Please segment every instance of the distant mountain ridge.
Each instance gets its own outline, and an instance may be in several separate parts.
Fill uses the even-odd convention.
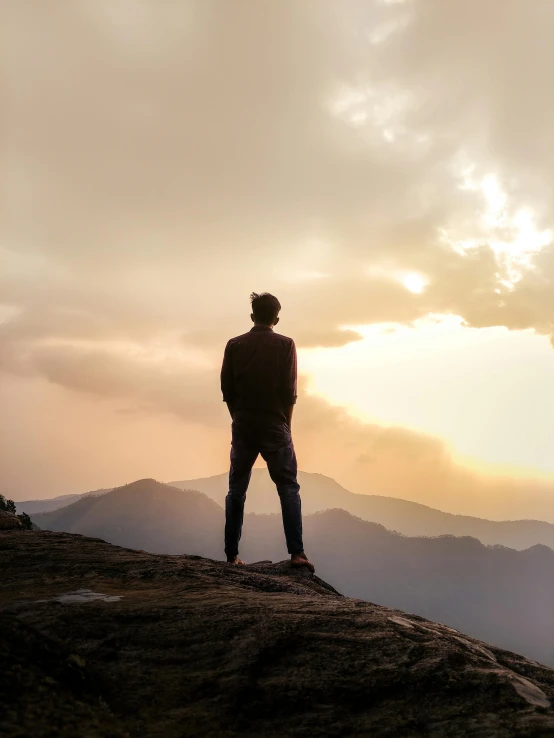
[[[496,544],[522,550],[540,543],[554,549],[554,524],[539,520],[509,520],[499,521],[443,512],[416,502],[378,495],[363,495],[350,492],[333,479],[322,474],[299,472],[298,478],[301,485],[302,509],[307,514],[335,508],[339,508],[370,522],[375,522],[409,536],[438,536],[442,535],[471,536],[486,544]],[[266,469],[254,469],[246,500],[246,511],[261,514],[280,513],[279,498]],[[195,489],[202,492],[223,507],[228,485],[227,473],[208,477],[172,482],[168,485],[182,489]],[[104,495],[114,487],[73,495],[63,495],[51,499],[16,502],[18,512],[25,512],[29,515],[56,510],[89,495]]]
[[[475,517],[448,513],[414,502],[385,496],[356,494],[347,490],[331,478],[324,475],[300,471],[298,476],[301,487],[302,504],[304,513],[308,514],[328,509],[339,508],[370,522],[377,522],[389,529],[411,536],[438,536],[446,534],[458,536],[472,536],[486,544],[497,544],[520,550],[539,544],[547,545],[554,550],[554,523],[536,520],[495,521]],[[265,469],[254,469],[247,497],[246,509],[248,513],[267,514],[280,512],[279,501],[275,488]],[[168,483],[181,489],[195,489],[202,492],[223,507],[228,485],[228,474]],[[50,499],[21,501],[16,503],[18,512],[25,512],[30,515],[56,510],[86,496],[107,494],[113,487],[74,495],[65,495]]]
[[[23,501],[16,501],[16,506],[18,513],[25,512],[29,515],[56,510],[66,506],[78,500],[88,496],[92,496],[104,494],[114,488],[106,488],[90,491],[91,492],[62,495],[52,498],[27,500]]]
[[[365,521],[342,510],[333,509],[304,516],[305,549],[315,562],[317,573],[342,593],[432,618],[477,637],[554,666],[554,632],[551,625],[554,608],[554,551],[547,546],[537,545],[522,552],[499,546],[485,546],[475,538],[446,536],[431,538],[408,537],[386,530],[382,525]],[[100,496],[84,498],[60,510],[31,516],[41,529],[82,534],[103,539],[115,544],[156,553],[182,554],[186,552],[214,559],[223,559],[224,511],[214,500],[195,490],[182,490],[151,480],[140,480]],[[280,515],[245,515],[241,554],[246,561],[278,560],[286,556]]]
[[[527,520],[507,521],[495,521],[443,512],[418,503],[385,496],[355,494],[345,489],[333,479],[317,473],[299,472],[298,479],[301,486],[302,509],[306,515],[327,509],[340,508],[364,520],[379,523],[390,530],[394,530],[409,536],[435,536],[447,534],[458,536],[473,536],[485,544],[498,544],[521,550],[537,544],[542,544],[554,549],[554,524],[542,521]],[[247,495],[246,512],[259,514],[280,513],[280,508],[278,495],[266,469],[254,469]],[[173,487],[199,490],[223,506],[228,487],[228,474],[221,474],[212,477],[170,482]]]

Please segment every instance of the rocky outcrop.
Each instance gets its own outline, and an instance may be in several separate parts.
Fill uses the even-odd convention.
[[[554,734],[554,671],[513,653],[494,648],[435,622],[343,596],[309,572],[291,570],[287,562],[260,562],[243,568],[198,557],[157,555],[115,547],[98,540],[59,532],[0,532],[0,650],[1,736],[50,735],[69,736],[252,736],[549,736]]]
[[[318,574],[346,595],[417,614],[432,621],[439,621],[479,639],[554,667],[554,550],[541,545],[524,551],[487,547],[474,538],[411,538],[386,530],[383,526],[356,518],[341,509],[329,509],[324,512],[303,516],[303,538],[306,549],[318,564]],[[143,479],[113,490],[102,496],[90,496],[55,512],[33,517],[42,529],[98,537],[119,546],[161,554],[194,554],[209,558],[221,558],[224,510],[201,492],[176,489],[150,479]],[[279,560],[286,556],[281,516],[247,514],[239,553],[245,561],[265,559]]]
[[[22,524],[20,520],[13,514],[6,511],[0,510],[0,531],[5,530],[19,530],[22,528]]]

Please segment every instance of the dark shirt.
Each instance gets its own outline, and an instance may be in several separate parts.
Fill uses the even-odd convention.
[[[286,409],[295,403],[297,398],[297,361],[296,348],[293,340],[275,332],[269,327],[255,326],[248,332],[229,340],[225,349],[221,373],[221,387],[224,401],[233,407],[233,420],[240,421],[287,421]]]

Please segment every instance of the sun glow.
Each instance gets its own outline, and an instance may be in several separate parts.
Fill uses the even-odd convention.
[[[427,283],[420,275],[413,273],[406,276],[402,281],[405,287],[411,292],[418,294],[422,293]]]

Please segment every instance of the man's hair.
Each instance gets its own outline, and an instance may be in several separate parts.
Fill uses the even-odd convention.
[[[252,293],[250,297],[252,305],[252,310],[255,321],[269,326],[273,324],[281,309],[281,305],[276,297],[268,293],[256,294],[258,293]]]

